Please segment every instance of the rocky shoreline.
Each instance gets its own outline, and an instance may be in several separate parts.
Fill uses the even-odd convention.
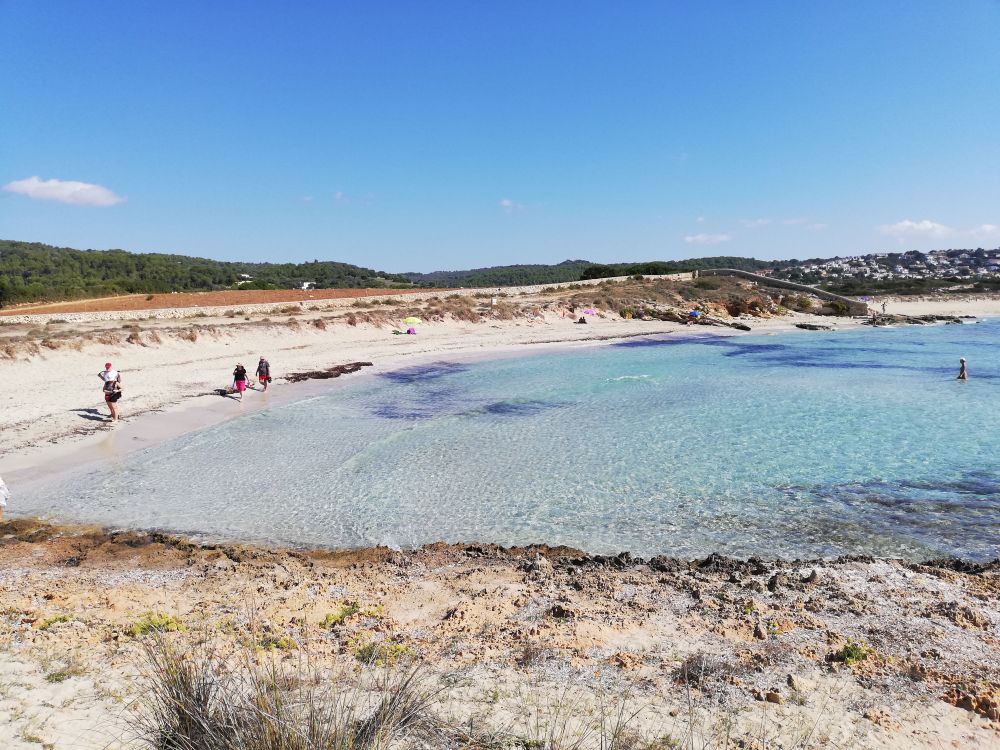
[[[706,738],[725,724],[750,742],[763,715],[768,719],[770,747],[1000,747],[1000,560],[986,563],[940,560],[917,564],[863,557],[802,561],[735,560],[717,555],[694,561],[589,555],[567,548],[432,544],[409,552],[380,548],[346,551],[272,549],[238,544],[205,545],[155,532],[58,528],[32,519],[0,523],[0,644],[0,681],[13,675],[20,686],[0,699],[0,739],[13,749],[28,726],[53,747],[124,747],[129,702],[143,691],[136,667],[150,632],[186,648],[207,639],[222,649],[247,648],[279,661],[358,666],[367,658],[420,660],[457,689],[449,693],[449,709],[482,722],[501,721],[490,713],[527,690],[547,695],[569,681],[584,696],[625,691],[644,706],[645,728],[679,740],[696,723]],[[88,700],[59,703],[51,693],[69,684]],[[90,722],[70,743],[60,726],[79,727]],[[810,744],[795,744],[807,725],[812,727]]]

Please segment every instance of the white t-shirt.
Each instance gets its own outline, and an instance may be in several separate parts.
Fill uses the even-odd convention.
[[[0,508],[3,508],[7,506],[7,501],[10,497],[10,492],[3,480],[0,477]]]
[[[110,370],[105,370],[99,373],[100,377],[106,382],[112,382],[118,379],[120,374],[116,369],[112,369]]]

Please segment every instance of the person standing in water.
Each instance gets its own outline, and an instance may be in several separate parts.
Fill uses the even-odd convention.
[[[122,391],[121,382],[121,376],[120,372],[112,368],[112,363],[109,362],[105,364],[105,369],[97,375],[104,382],[103,389],[104,397],[110,411],[110,417],[112,422],[118,421],[117,401],[120,399]]]
[[[957,379],[964,381],[968,379],[967,367],[965,358],[960,358],[960,370]]]
[[[265,392],[271,379],[270,374],[269,362],[261,355],[256,371],[260,383],[263,387]]]

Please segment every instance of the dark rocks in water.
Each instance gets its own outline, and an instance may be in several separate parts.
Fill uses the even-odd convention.
[[[293,373],[287,376],[286,380],[292,383],[315,379],[327,379],[336,378],[345,374],[350,374],[358,371],[364,367],[372,366],[373,362],[353,362],[348,364],[338,365],[325,370],[320,370],[297,373]]]
[[[976,563],[956,558],[940,558],[909,565],[910,570],[919,570],[923,568],[930,568],[974,575],[980,575],[986,572],[1000,571],[1000,558],[984,563]]]
[[[936,323],[955,324],[961,324],[964,318],[974,318],[974,316],[964,316],[940,315],[930,314],[914,316],[891,314],[877,314],[863,321],[863,324],[875,326],[894,325],[906,324],[911,325],[924,325]]]
[[[795,327],[800,329],[818,331],[829,331],[833,330],[832,326],[810,323],[796,323]]]

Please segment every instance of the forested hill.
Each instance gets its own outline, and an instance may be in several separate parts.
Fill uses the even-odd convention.
[[[548,284],[627,275],[653,275],[722,267],[756,270],[776,264],[747,258],[723,257],[601,265],[584,260],[569,260],[553,265],[518,265],[428,273],[390,274],[343,263],[320,261],[297,264],[227,262],[177,255],[129,252],[122,250],[79,250],[34,243],[0,240],[0,305],[26,302],[74,299],[132,293],[165,293],[175,291],[207,291],[238,287],[248,289],[295,288],[309,281],[319,288],[410,287],[491,287]]]
[[[721,256],[677,261],[658,261],[610,264],[597,264],[584,260],[567,260],[555,265],[521,265],[499,266],[461,271],[440,271],[429,273],[406,272],[401,275],[416,284],[449,287],[490,287],[546,284],[618,276],[669,274],[711,268],[734,268],[751,271],[774,267],[775,263],[740,257]]]
[[[407,287],[411,285],[406,278],[348,264],[328,261],[294,264],[226,262],[185,256],[149,253],[133,253],[121,250],[85,251],[34,243],[0,240],[0,305],[31,301],[74,299],[128,293],[162,293],[174,291],[206,291],[235,287],[255,289],[300,287],[303,282],[313,282],[319,288]]]

